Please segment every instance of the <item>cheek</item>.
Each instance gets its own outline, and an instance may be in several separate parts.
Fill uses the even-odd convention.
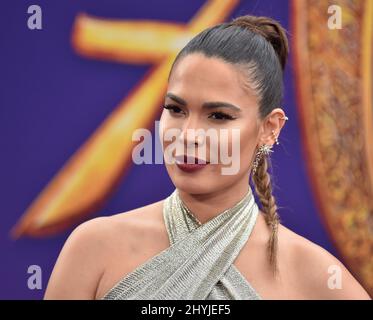
[[[158,133],[160,141],[162,142],[163,141],[164,129],[164,124],[165,126],[164,119],[164,111],[163,111],[160,118],[159,123]]]
[[[237,157],[239,158],[240,172],[248,170],[251,164],[253,153],[255,149],[257,141],[257,134],[255,126],[248,126],[246,121],[246,128],[244,125],[239,127],[239,136],[235,135],[234,134],[230,140],[230,148],[232,155],[233,160]]]
[[[241,152],[240,156],[242,164],[242,166],[248,167],[251,163],[254,151],[256,147],[257,142],[257,138],[255,130],[252,130],[248,129],[250,130],[245,130],[242,132],[241,141]]]
[[[164,158],[165,164],[166,166],[173,165],[173,157],[178,153],[185,151],[181,149],[182,145],[178,139],[180,135],[180,121],[169,116],[165,110],[161,116],[159,123],[159,138],[162,146],[162,150]]]
[[[165,140],[165,133],[169,132],[170,129],[175,128],[175,122],[174,124],[171,118],[167,115],[166,110],[164,110],[161,115],[159,123],[159,138],[163,145],[166,146],[170,144],[171,142],[172,141]]]

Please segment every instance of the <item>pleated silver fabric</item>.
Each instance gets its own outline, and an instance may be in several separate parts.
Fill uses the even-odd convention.
[[[200,225],[195,219],[193,214],[182,201],[177,188],[164,202],[163,215],[171,245],[127,275],[114,286],[102,299],[139,300],[242,300],[262,299],[259,295],[235,266],[233,262],[248,239],[254,227],[259,211],[250,185],[247,194],[231,208],[227,209],[210,220]]]

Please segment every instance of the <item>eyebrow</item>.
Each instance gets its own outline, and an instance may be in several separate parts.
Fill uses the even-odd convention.
[[[222,107],[231,109],[238,112],[239,112],[243,111],[237,106],[227,102],[214,101],[212,102],[206,102],[202,104],[202,108],[205,109],[212,109]],[[179,97],[172,93],[167,93],[165,97],[167,98],[167,97],[176,102],[184,106],[187,106],[187,102],[183,99]]]

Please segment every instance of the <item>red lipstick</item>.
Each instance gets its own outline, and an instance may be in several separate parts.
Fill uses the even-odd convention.
[[[182,156],[177,156],[175,157],[178,168],[183,171],[188,173],[192,173],[202,169],[207,166],[210,163],[204,160],[192,157],[189,157],[185,155],[180,155]]]

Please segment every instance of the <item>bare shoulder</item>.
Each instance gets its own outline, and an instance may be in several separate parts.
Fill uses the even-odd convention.
[[[343,263],[325,249],[302,236],[281,225],[279,229],[279,250],[286,253],[286,266],[292,273],[291,277],[293,282],[298,288],[305,299],[370,299],[369,295],[343,264]]]
[[[107,243],[105,239],[105,234],[109,234],[108,229],[108,223],[109,219],[105,217],[100,217],[85,222],[75,228],[66,241],[59,255],[49,280],[44,299],[88,299],[93,298],[95,290],[95,283],[99,278],[102,272],[99,257],[97,253],[105,252],[105,247]]]
[[[95,299],[98,286],[107,266],[112,259],[113,254],[120,251],[129,252],[134,245],[139,243],[141,239],[146,239],[153,236],[161,231],[162,227],[161,212],[162,214],[163,200],[140,208],[106,217],[100,217],[89,220],[81,224],[75,228],[66,241],[59,255],[50,278],[44,299]]]

